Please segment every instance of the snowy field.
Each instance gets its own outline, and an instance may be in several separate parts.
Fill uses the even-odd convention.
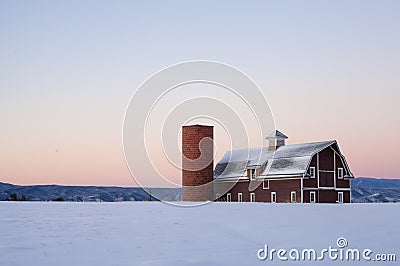
[[[245,265],[326,265],[399,265],[400,257],[400,204],[313,204],[214,203],[199,207],[186,208],[170,206],[159,202],[104,203],[0,202],[0,265]],[[346,248],[369,249],[373,251],[371,258],[376,254],[395,254],[398,262],[354,261],[332,260],[326,255],[323,261],[284,261],[277,258],[260,260],[256,253],[267,244],[269,249],[299,250],[314,249],[318,252],[330,246],[339,250],[336,242],[339,237],[344,237],[348,244]]]

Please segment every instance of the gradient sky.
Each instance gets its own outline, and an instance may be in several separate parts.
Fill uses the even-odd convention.
[[[148,77],[166,66],[188,60],[214,60],[232,65],[252,77],[267,97],[274,115],[277,128],[289,136],[288,143],[306,142],[336,139],[354,174],[360,176],[400,178],[399,140],[400,132],[400,1],[251,1],[111,1],[2,1],[0,6],[0,181],[18,184],[59,184],[135,186],[124,161],[122,142],[122,126],[125,110],[134,91]]]

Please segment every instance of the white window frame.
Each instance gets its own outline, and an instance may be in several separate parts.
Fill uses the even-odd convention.
[[[314,191],[310,191],[310,203],[316,203],[316,192]],[[312,194],[313,196],[314,197],[311,196]],[[312,199],[313,197],[313,201]]]
[[[296,191],[291,191],[291,203],[296,203],[297,201],[296,195]]]
[[[265,180],[264,178],[263,183],[263,189],[269,189],[269,180]],[[267,186],[265,186],[265,183],[267,183]]]
[[[309,170],[310,174],[310,178],[316,178],[316,168],[314,167],[310,167]],[[311,174],[312,173],[314,174]]]
[[[271,192],[271,203],[276,203],[277,199],[276,192]]]
[[[238,193],[238,202],[242,202],[243,201],[243,197],[242,193]]]
[[[226,197],[227,202],[231,202],[231,193],[227,193],[227,199]]]
[[[338,198],[337,202],[339,203],[343,203],[344,201],[344,193],[342,192],[338,192]]]
[[[255,180],[256,178],[256,169],[250,169],[250,180]]]
[[[343,179],[344,175],[344,169],[342,168],[338,168],[338,179]]]
[[[250,202],[255,202],[255,193],[250,193]]]

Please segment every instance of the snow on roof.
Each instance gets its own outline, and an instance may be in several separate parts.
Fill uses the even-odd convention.
[[[312,158],[316,153],[337,142],[333,140],[329,141],[288,145],[279,147],[276,151],[269,151],[268,148],[260,148],[246,149],[227,151],[221,160],[217,164],[215,168],[214,175],[215,178],[236,178],[247,177],[246,169],[256,167],[261,169],[260,176],[265,176],[265,177],[281,175],[301,175],[305,173]]]
[[[282,158],[307,156],[311,156],[323,149],[337,142],[333,140],[331,141],[315,142],[311,143],[297,144],[288,145],[279,147],[276,151],[275,154],[274,158]]]
[[[305,156],[301,157],[285,158],[275,159],[275,158],[268,161],[268,164],[264,171],[260,173],[261,176],[276,175],[289,175],[302,174],[306,171],[311,158],[309,157],[311,156]]]

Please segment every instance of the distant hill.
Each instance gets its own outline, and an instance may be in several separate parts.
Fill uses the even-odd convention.
[[[367,178],[362,177],[351,180],[352,196],[351,201],[357,203],[382,202],[400,202],[400,179],[385,179]]]
[[[46,201],[59,200],[81,202],[104,202],[127,201],[145,201],[150,200],[150,195],[144,189],[136,187],[127,188],[121,187],[84,186],[39,185],[25,186],[21,186],[0,182],[0,201],[6,200],[11,194],[16,193],[18,197],[26,196],[29,201]],[[352,197],[351,201],[355,203],[382,202],[400,202],[400,179],[387,179],[365,178],[361,177],[351,180]],[[152,196],[151,200],[156,200],[158,199],[170,201],[176,201],[181,200],[181,189],[177,188],[152,188],[151,192]]]
[[[81,202],[104,202],[127,201],[143,201],[150,200],[150,195],[143,188],[133,187],[129,188],[119,187],[87,186],[71,186],[49,185],[43,185],[21,186],[4,183],[0,183],[0,201],[5,200],[10,197],[11,194],[16,193],[18,197],[26,196],[29,201],[48,201],[57,200]],[[151,191],[152,196],[151,200],[158,200],[155,198],[171,201],[181,200],[181,189],[175,188],[152,188]]]
[[[370,178],[360,177],[352,180],[351,185],[354,187],[372,189],[377,189],[396,188],[400,188],[400,179],[384,179]]]

